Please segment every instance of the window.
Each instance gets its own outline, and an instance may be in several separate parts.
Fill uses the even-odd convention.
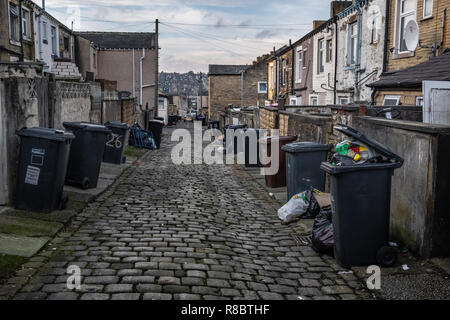
[[[47,28],[47,22],[43,21],[42,24],[41,30],[42,35],[42,39],[45,44],[47,44],[48,39]]]
[[[282,86],[285,86],[286,84],[286,80],[287,64],[287,60],[282,60]]]
[[[327,46],[326,61],[327,63],[332,61],[333,52],[332,47],[332,40],[330,39],[331,40],[327,40]]]
[[[31,24],[30,15],[30,11],[24,8],[22,10],[22,26],[23,36],[26,38],[30,38],[31,36],[31,31],[30,22]]]
[[[297,105],[298,100],[297,102],[297,97],[295,96],[290,96],[289,99],[289,105],[293,106],[297,106],[298,104]]]
[[[324,72],[324,56],[325,50],[324,43],[324,39],[320,39],[318,43],[318,73]]]
[[[424,98],[422,97],[416,97],[416,106],[423,106],[424,102]]]
[[[424,0],[423,3],[423,18],[428,18],[432,16],[433,14],[433,0]]]
[[[93,68],[96,69],[97,67],[97,57],[96,53],[93,53]]]
[[[65,36],[64,39],[64,51],[69,51],[69,38]]]
[[[274,64],[271,64],[270,67],[270,77],[271,89],[274,90],[276,86],[276,69]]]
[[[339,97],[339,104],[342,105],[348,105],[350,103],[350,99],[347,97]]]
[[[20,40],[19,33],[19,16],[17,6],[10,4],[10,39],[13,41],[18,41]]]
[[[302,82],[303,66],[303,54],[302,47],[299,47],[297,50],[297,55],[296,74],[296,81],[297,83],[301,83]]]
[[[398,37],[399,41],[399,47],[398,49],[400,53],[409,51],[407,48],[406,43],[404,37],[405,30],[407,23],[411,21],[411,20],[415,20],[415,8],[416,4],[415,0],[400,0],[400,7],[399,28],[398,26],[399,33]]]
[[[261,82],[258,82],[258,93],[261,94],[267,93],[267,82],[263,81],[259,81]]]
[[[358,36],[357,23],[354,23],[349,25],[348,32],[348,36],[347,57],[347,65],[355,65],[356,63],[357,50],[358,42]]]
[[[383,106],[399,106],[400,96],[385,95],[383,103]]]
[[[308,67],[306,65],[306,60],[307,54],[306,56],[307,50],[308,49],[304,49],[302,54],[303,62],[303,68],[304,68]]]
[[[310,96],[310,105],[315,106],[319,105],[318,104],[318,97],[316,96]]]
[[[378,17],[374,14],[372,22],[371,42],[372,44],[377,43],[378,43],[379,39],[379,37],[378,30],[380,26],[378,25],[379,21]]]
[[[51,26],[51,37],[52,53],[55,57],[57,54],[57,35],[56,28],[55,26]]]

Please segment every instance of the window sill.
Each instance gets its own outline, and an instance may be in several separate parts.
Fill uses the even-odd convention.
[[[20,42],[10,39],[10,44],[16,46],[20,47],[21,46]]]
[[[344,67],[344,71],[354,70],[355,69],[355,65],[349,65],[351,66],[346,66]]]
[[[410,58],[415,56],[415,52],[403,52],[401,53],[393,53],[392,55],[392,59],[394,60],[399,59]]]
[[[434,18],[432,15],[431,16],[425,17],[424,17],[420,20],[418,21],[421,22],[422,22],[430,20]]]

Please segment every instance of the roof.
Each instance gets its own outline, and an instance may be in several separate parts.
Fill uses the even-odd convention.
[[[155,49],[155,33],[143,33],[121,32],[77,32],[76,34],[92,42],[101,49],[143,49],[141,48],[150,49]]]
[[[244,71],[251,67],[250,65],[209,65],[209,75],[240,75],[242,71]]]
[[[377,81],[368,85],[369,87],[380,88],[418,88],[422,87],[422,81],[427,80],[450,81],[450,51],[448,48],[441,56],[435,57],[425,62],[411,67],[396,71],[388,72],[383,75],[380,80]]]

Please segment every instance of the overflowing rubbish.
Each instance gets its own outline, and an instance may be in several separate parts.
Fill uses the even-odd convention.
[[[317,191],[313,189],[294,195],[284,206],[278,210],[278,216],[285,224],[291,223],[300,219],[311,219],[315,218],[320,211],[320,207],[314,196]]]
[[[150,149],[152,150],[157,148],[156,145],[152,132],[143,130],[139,124],[136,123],[131,127],[130,132],[129,141],[129,145],[137,148],[141,148]]]
[[[348,137],[336,146],[336,153],[329,162],[322,162],[320,168],[329,174],[333,207],[332,223],[334,235],[334,254],[339,264],[344,267],[363,266],[376,264],[382,267],[388,267],[394,265],[397,260],[398,248],[389,245],[389,227],[391,182],[394,170],[402,167],[404,160],[385,147],[373,140],[368,139],[364,134],[350,127],[343,125],[338,125],[333,128]],[[321,221],[324,225],[328,224],[331,229],[331,216],[329,221]]]

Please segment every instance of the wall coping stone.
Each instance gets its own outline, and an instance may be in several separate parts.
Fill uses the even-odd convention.
[[[365,116],[358,116],[357,118],[377,125],[391,127],[405,130],[410,131],[418,132],[432,134],[450,134],[450,126],[446,125],[432,124],[411,121],[401,120],[392,120],[380,118]]]

